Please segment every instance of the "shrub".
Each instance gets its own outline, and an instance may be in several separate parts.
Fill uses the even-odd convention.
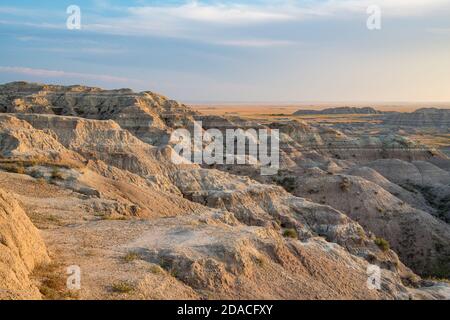
[[[156,265],[152,265],[150,268],[150,272],[154,274],[159,274],[163,273],[163,269],[160,266]]]
[[[135,290],[135,286],[132,283],[124,281],[119,281],[121,282],[114,283],[112,286],[112,290],[117,293],[121,293],[124,294],[133,292]]]
[[[292,176],[283,176],[279,175],[273,179],[274,182],[280,186],[281,186],[288,192],[293,192],[295,189],[297,185],[296,178]]]
[[[295,177],[285,177],[280,181],[280,185],[288,192],[292,192],[295,190],[296,186],[296,181]]]
[[[374,241],[375,243],[381,250],[386,252],[387,251],[390,249],[390,245],[388,241],[382,238],[376,238]]]
[[[288,229],[284,231],[283,236],[287,238],[298,239],[298,235],[296,230],[294,229]]]
[[[138,253],[134,252],[130,252],[126,254],[123,258],[124,261],[127,262],[131,262],[137,260],[141,259],[140,258],[140,255]]]
[[[43,296],[44,300],[55,300],[78,299],[79,297],[77,292],[73,292],[68,290],[66,286],[66,279],[63,272],[61,272],[63,267],[59,264],[53,263],[38,265],[33,272],[32,277],[38,281],[39,285],[39,290]]]

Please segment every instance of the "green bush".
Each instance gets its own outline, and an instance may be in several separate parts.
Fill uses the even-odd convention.
[[[387,251],[390,249],[390,245],[388,241],[382,238],[376,238],[374,241],[375,243],[381,250],[386,252]]]
[[[284,231],[283,236],[287,238],[298,239],[298,235],[296,230],[294,229],[288,229]]]

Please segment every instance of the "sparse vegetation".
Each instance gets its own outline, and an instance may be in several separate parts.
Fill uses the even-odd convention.
[[[128,252],[123,258],[124,261],[130,263],[128,262],[132,262],[136,260],[140,260],[141,258],[141,257],[138,253],[134,252]]]
[[[383,238],[376,238],[374,241],[377,246],[383,251],[385,252],[389,250],[390,250],[390,245],[388,241]]]
[[[150,268],[150,272],[154,274],[161,274],[163,273],[163,269],[158,265],[152,265]]]
[[[177,278],[178,278],[179,274],[179,270],[176,269],[176,266],[174,262],[169,258],[167,258],[161,257],[159,263],[160,267],[169,273],[172,277]]]
[[[135,285],[127,281],[121,281],[113,284],[112,287],[113,292],[123,294],[125,294],[133,292],[135,289]]]
[[[296,230],[294,229],[287,229],[283,232],[283,236],[287,238],[298,239],[298,235]]]
[[[40,214],[30,213],[30,218],[35,225],[39,227],[37,228],[44,229],[48,229],[51,227],[57,226],[61,227],[66,225],[66,224],[61,218],[57,216],[52,214],[42,213]]]
[[[166,269],[166,271],[171,269],[171,265],[172,265],[168,259],[161,258],[159,262],[159,264],[165,271]]]
[[[295,190],[296,186],[296,178],[292,176],[285,176],[283,177],[279,177],[276,181],[276,183],[283,187],[287,192],[292,192]]]
[[[51,263],[49,264],[41,265],[35,268],[32,277],[36,279],[40,283],[38,287],[45,300],[71,300],[80,298],[78,292],[71,291],[67,290],[65,274],[62,270],[62,266],[56,263]]]
[[[99,214],[101,215],[97,215],[103,220],[114,221],[125,221],[129,219],[129,217],[123,215],[115,214]]]

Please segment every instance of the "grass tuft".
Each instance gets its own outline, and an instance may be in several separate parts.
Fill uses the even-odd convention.
[[[294,229],[288,229],[283,232],[283,236],[287,238],[298,239],[298,235],[296,230]]]
[[[140,260],[141,258],[139,254],[135,252],[128,252],[123,258],[124,261],[129,263],[130,262],[137,261],[135,260]]]
[[[112,286],[112,290],[117,293],[124,294],[130,293],[134,291],[135,289],[135,285],[129,282],[125,281],[119,281],[121,282],[114,283]]]
[[[383,251],[385,252],[389,250],[390,249],[390,245],[388,241],[382,238],[376,238],[374,241],[377,246]]]

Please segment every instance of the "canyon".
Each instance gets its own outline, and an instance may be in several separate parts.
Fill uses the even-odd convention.
[[[387,120],[375,123],[311,123],[295,117],[262,119],[200,113],[183,104],[150,91],[136,93],[129,89],[107,90],[83,86],[67,86],[14,82],[0,86],[0,299],[406,299],[450,299],[450,158],[443,149],[425,144],[413,138],[416,120]],[[197,121],[202,121],[203,130],[252,129],[280,130],[280,169],[276,175],[261,175],[261,164],[223,164],[173,163],[172,156],[174,146],[171,136],[178,128],[193,132]],[[81,290],[75,292],[66,289],[66,267],[77,265],[82,271]],[[381,269],[380,289],[367,288],[367,268],[374,265]],[[441,135],[449,134],[444,118],[439,124],[428,120],[423,122]]]

